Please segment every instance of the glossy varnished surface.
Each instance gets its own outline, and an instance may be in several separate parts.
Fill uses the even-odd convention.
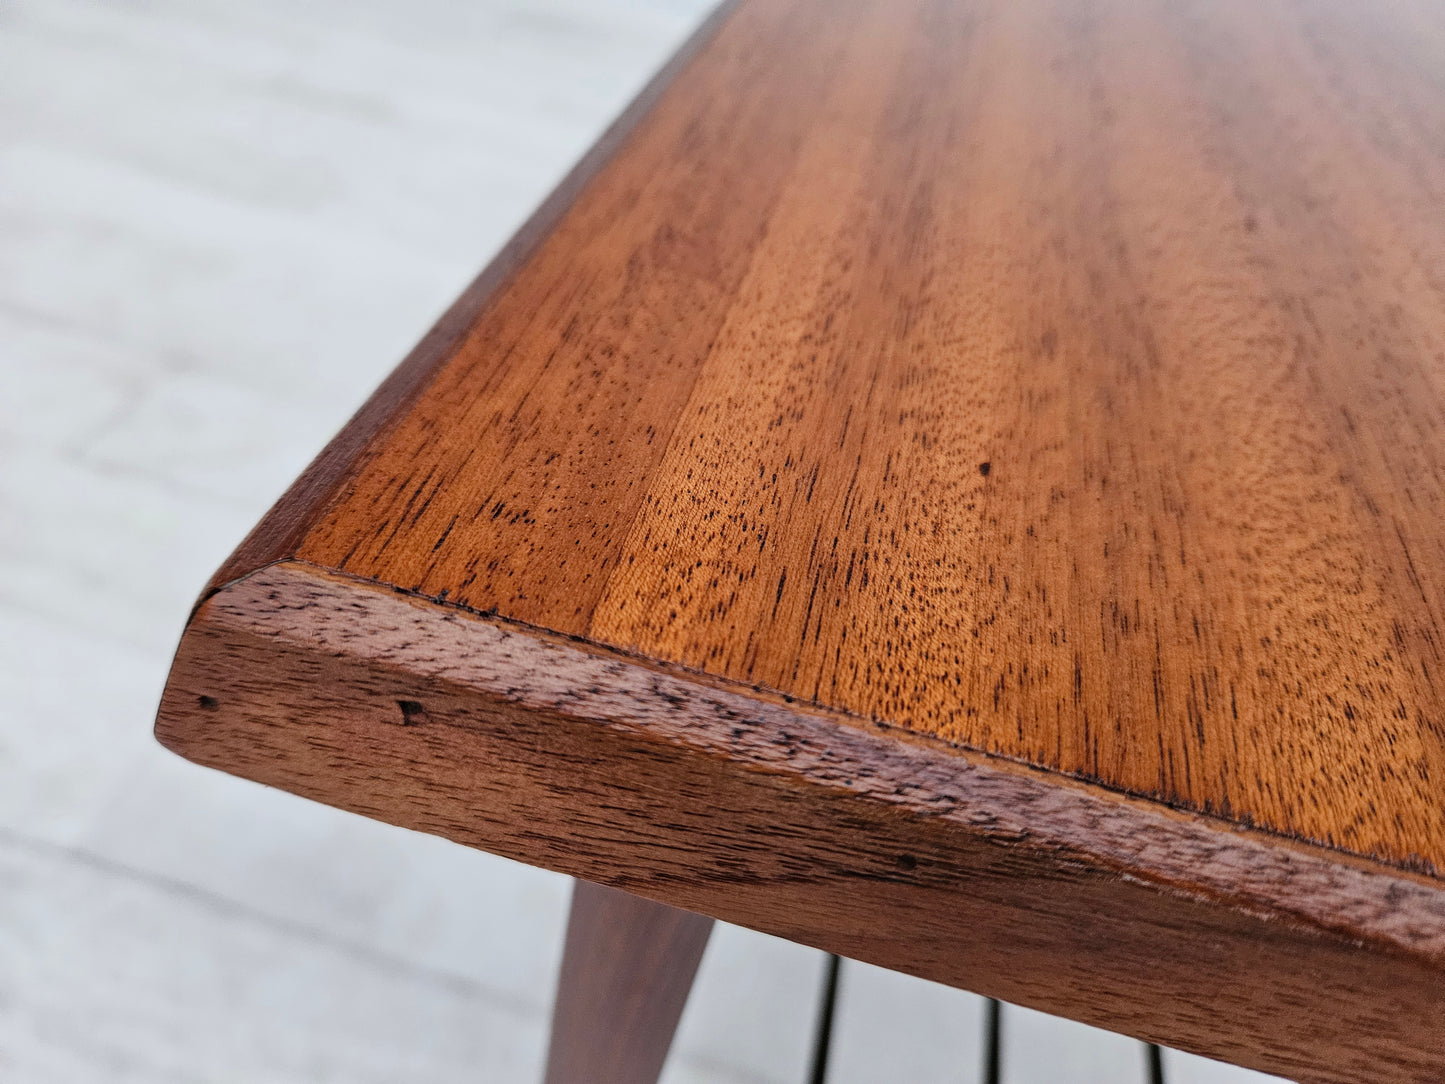
[[[939,0],[752,0],[735,11],[430,372],[275,553],[409,590],[1236,821],[1430,873],[1445,867],[1445,659],[1445,442],[1445,21],[1425,3],[958,3]]]

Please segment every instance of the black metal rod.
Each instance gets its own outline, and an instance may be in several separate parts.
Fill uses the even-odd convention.
[[[1150,1043],[1146,1045],[1146,1055],[1147,1075],[1149,1084],[1164,1084],[1164,1075],[1162,1049],[1156,1044]]]
[[[827,959],[817,1020],[812,1063],[808,1084],[826,1084],[827,1070],[840,970],[840,958],[830,953]]]
[[[999,1084],[1001,1073],[1001,1003],[994,999],[988,999],[985,1012],[983,1064],[983,1084]]]

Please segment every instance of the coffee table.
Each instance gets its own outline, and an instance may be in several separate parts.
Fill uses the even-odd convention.
[[[640,1081],[655,1078],[713,917],[1160,1043],[1311,1082],[1445,1080],[1445,68],[1445,17],[1425,3],[976,0],[743,0],[710,19],[246,539],[205,589],[183,636],[156,725],[161,741],[190,759],[338,806],[579,877],[560,987],[549,1080]]]

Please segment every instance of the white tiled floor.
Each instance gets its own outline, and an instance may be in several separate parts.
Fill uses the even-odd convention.
[[[150,721],[178,631],[204,578],[701,16],[709,0],[252,0],[244,5],[213,0],[7,0],[0,4],[0,1081],[525,1081],[537,1077],[568,889],[562,878],[328,809],[185,764],[152,743]],[[668,1083],[800,1081],[806,1073],[821,955],[735,928],[716,932],[666,1073]],[[978,999],[858,965],[844,967],[834,1081],[978,1079]],[[1036,1080],[1119,1080],[1108,1050],[1138,1061],[1134,1044],[1028,1017],[1057,1058]],[[1241,1079],[1180,1058],[1192,1084]]]

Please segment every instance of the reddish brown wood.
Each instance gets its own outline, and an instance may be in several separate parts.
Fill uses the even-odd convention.
[[[1422,73],[1445,69],[1445,46],[1426,8],[1401,0],[1366,21],[1349,1],[1237,3],[1045,0],[756,0],[739,8],[577,197],[414,402],[378,435],[293,550],[307,561],[817,703],[1225,819],[1427,872],[1445,864],[1445,452],[1444,91]]]
[[[656,1084],[713,925],[714,920],[580,880],[574,888],[553,1019],[545,1084]]]
[[[808,944],[1183,1049],[1300,1079],[1324,1081],[1437,1081],[1445,1050],[1445,896],[1434,879],[1270,837],[733,685],[455,609],[290,562],[236,581],[203,604],[179,650],[156,729],[162,741],[186,757],[341,807]]]
[[[1445,1062],[1445,531],[1445,21],[1424,0],[1215,3],[1191,0],[748,0],[714,22],[227,563],[185,633],[157,727],[163,741],[192,758],[343,806],[862,958],[1251,1066],[1323,1080],[1440,1080]]]

